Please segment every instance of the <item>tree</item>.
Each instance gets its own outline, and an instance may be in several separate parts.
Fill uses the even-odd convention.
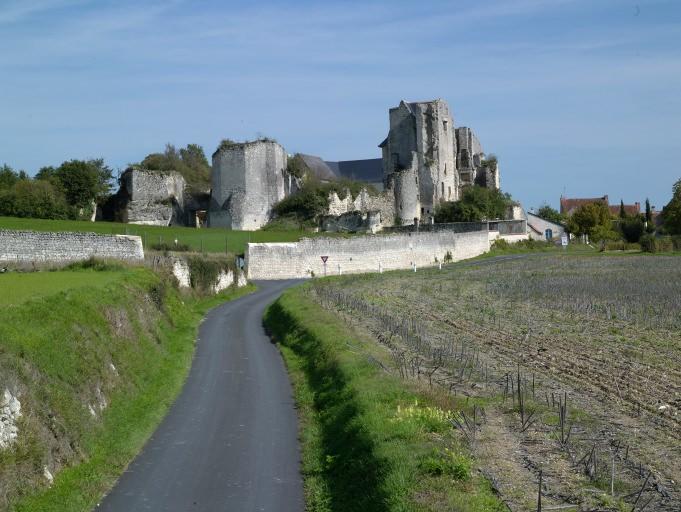
[[[10,189],[20,180],[19,175],[8,165],[4,164],[4,165],[0,167],[0,190]]]
[[[627,217],[626,210],[625,211],[623,200],[621,199],[619,216],[621,219],[625,219]]]
[[[56,219],[74,218],[74,209],[67,204],[63,194],[47,181],[41,180],[19,180],[9,189],[0,191],[0,215],[19,217],[26,217]]]
[[[563,216],[556,210],[548,205],[549,204],[544,203],[537,211],[537,216],[545,220],[559,224],[564,221]]]
[[[513,205],[514,203],[510,195],[495,189],[491,190],[487,188],[473,185],[464,189],[461,199],[455,202],[444,202],[436,207],[434,217],[436,222],[440,223],[447,222],[478,222],[484,220],[503,219],[509,206]]]
[[[673,186],[673,191],[672,198],[668,204],[663,209],[661,213],[665,230],[672,235],[681,234],[681,178]]]
[[[625,240],[630,243],[638,243],[645,230],[645,226],[643,220],[639,214],[634,216],[630,216],[620,221],[619,226]]]
[[[53,172],[44,168],[43,176],[56,179],[60,185],[69,204],[79,209],[86,209],[90,207],[93,201],[100,199],[110,192],[113,174],[111,169],[105,165],[103,159],[83,160],[71,160],[63,163]]]
[[[593,237],[594,233],[598,234],[602,234],[605,229],[605,232],[612,231],[612,221],[609,209],[605,203],[599,201],[580,206],[568,219],[567,227],[570,232],[578,236],[585,235]]]
[[[645,220],[648,224],[652,223],[652,211],[649,200],[650,199],[646,198],[645,205]]]
[[[210,182],[211,168],[208,162],[203,149],[200,145],[194,144],[188,144],[186,148],[182,148],[178,151],[174,145],[167,143],[163,153],[153,153],[146,156],[139,165],[141,167],[145,169],[168,172],[175,171],[181,174],[191,189],[198,191],[207,191],[210,187]]]

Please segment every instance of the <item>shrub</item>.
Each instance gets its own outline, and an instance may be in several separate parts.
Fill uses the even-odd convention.
[[[643,251],[652,253],[659,252],[670,252],[675,250],[675,243],[672,237],[663,237],[657,238],[653,235],[645,234],[641,239],[640,244]]]
[[[506,250],[510,248],[511,246],[508,242],[507,240],[503,239],[500,238],[493,241],[491,248],[493,250]]]
[[[75,218],[75,210],[68,205],[63,194],[47,181],[36,181],[28,179],[16,182],[10,189],[0,191],[0,215],[18,217],[53,219],[66,219]]]
[[[641,247],[642,251],[647,252],[653,253],[657,250],[655,237],[651,234],[646,234],[641,237],[639,242]]]
[[[114,262],[97,258],[93,256],[82,261],[72,263],[63,268],[66,270],[83,270],[106,271],[122,270],[125,267],[119,262]]]
[[[475,186],[471,186],[464,189],[461,199],[455,202],[444,202],[437,206],[434,213],[435,221],[439,223],[454,222],[477,222],[486,219],[500,219],[505,217],[507,208],[514,203],[512,199],[509,195],[498,190],[491,190],[485,187]]]
[[[637,250],[641,250],[641,245],[638,243],[630,243],[623,241],[611,241],[606,243],[605,244],[605,250],[610,251],[618,251]]]
[[[645,231],[645,226],[643,220],[638,216],[624,218],[620,223],[620,229],[625,240],[630,243],[637,243]]]
[[[457,454],[446,448],[444,454],[434,452],[430,455],[425,457],[419,464],[421,470],[429,475],[438,476],[444,475],[452,477],[454,480],[465,481],[470,479],[470,468],[471,464],[470,459],[462,455]]]
[[[322,183],[308,178],[298,193],[286,198],[275,205],[273,211],[277,217],[286,217],[299,223],[311,224],[316,222],[320,216],[327,212],[329,205],[328,195],[332,192],[336,192],[340,198],[345,198],[348,192],[354,198],[365,188],[370,195],[374,195],[378,192],[372,187],[364,183],[345,179],[330,183]]]
[[[193,288],[203,292],[208,292],[217,283],[220,272],[230,270],[230,265],[226,260],[211,259],[199,256],[195,256],[187,259],[190,273],[190,283]]]
[[[172,244],[164,242],[158,242],[160,243],[155,243],[150,246],[150,249],[158,251],[168,252],[172,251],[177,252],[186,252],[191,250],[191,247],[187,244],[178,243],[176,244]]]

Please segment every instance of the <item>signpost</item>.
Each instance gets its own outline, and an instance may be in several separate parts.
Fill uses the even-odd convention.
[[[561,244],[565,251],[567,249],[568,243],[568,238],[567,234],[563,233],[561,237]]]
[[[327,274],[327,264],[328,256],[321,256],[321,259],[323,263],[324,267],[324,276],[328,275]]]

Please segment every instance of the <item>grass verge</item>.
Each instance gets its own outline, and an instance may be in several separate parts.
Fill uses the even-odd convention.
[[[115,282],[73,287],[47,296],[37,296],[0,311],[0,390],[9,389],[22,401],[18,440],[8,449],[0,450],[0,510],[31,512],[92,510],[104,492],[111,487],[157,426],[181,388],[191,364],[198,324],[210,307],[252,291],[252,287],[228,290],[217,296],[201,299],[181,296],[168,279],[143,268],[122,268]],[[39,273],[45,280],[61,278],[60,272]],[[50,486],[45,469],[55,476]],[[97,272],[82,270],[89,278]]]
[[[451,428],[450,418],[453,413],[442,398],[438,401],[386,372],[379,361],[386,356],[379,346],[350,329],[341,319],[316,305],[306,293],[307,285],[286,291],[265,313],[265,323],[280,347],[293,383],[299,410],[303,459],[302,463],[308,511],[315,512],[358,510],[369,511],[495,511],[504,509],[487,482],[474,469],[474,463],[462,442]]]

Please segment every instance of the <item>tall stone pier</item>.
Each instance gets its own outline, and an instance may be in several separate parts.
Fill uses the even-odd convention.
[[[273,205],[285,198],[291,185],[287,181],[290,177],[287,172],[287,155],[283,147],[275,141],[267,140],[259,140],[243,143],[223,142],[213,155],[212,162],[212,194],[208,216],[209,227],[224,227],[236,230],[257,230],[264,226],[270,218]]]

